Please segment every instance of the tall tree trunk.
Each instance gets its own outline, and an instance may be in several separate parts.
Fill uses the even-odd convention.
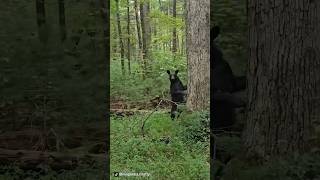
[[[135,15],[136,23],[137,33],[138,41],[139,49],[142,49],[142,43],[140,24],[138,9],[138,4],[137,0],[134,0],[134,5]]]
[[[149,2],[145,1],[147,2],[142,2],[140,5],[140,17],[141,21],[142,37],[143,56],[145,73],[146,75],[149,69],[148,66],[149,57],[149,51],[151,40],[151,30],[149,13],[150,11],[150,7]]]
[[[127,38],[128,36],[127,41],[127,52],[128,68],[128,73],[131,74],[131,54],[130,50],[131,52],[130,37],[131,37],[130,34],[130,2],[131,1],[127,0],[127,36],[128,34]]]
[[[245,133],[245,143],[248,155],[253,154],[263,158],[276,155],[283,155],[294,152],[304,152],[311,149],[312,143],[310,140],[313,135],[313,129],[319,121],[320,111],[319,99],[320,95],[320,79],[319,75],[320,63],[320,38],[319,34],[320,30],[320,1],[300,0],[280,1],[248,0],[249,40],[248,91],[248,108],[247,127]]]
[[[146,45],[145,40],[145,24],[144,26],[145,22],[145,14],[144,10],[143,3],[140,3],[140,18],[141,26],[142,44],[142,56],[144,60],[145,57],[145,43]],[[145,70],[146,72],[146,62],[145,62],[146,60],[143,61],[144,72]]]
[[[173,0],[173,8],[172,13],[174,20],[174,25],[172,33],[172,52],[175,54],[177,50],[177,37],[176,22],[176,0]]]
[[[186,35],[187,39],[187,49],[188,71],[188,94],[187,105],[188,109],[193,110],[202,110],[209,107],[210,88],[210,67],[209,63],[210,53],[210,42],[208,37],[210,37],[210,21],[209,17],[210,13],[210,0],[197,1],[191,0],[187,0],[187,22],[186,20],[187,31]]]
[[[121,64],[122,74],[125,75],[125,71],[124,58],[124,45],[122,37],[121,23],[120,18],[119,4],[119,0],[115,0],[116,2],[116,13],[117,23],[119,38],[120,52]]]
[[[158,0],[159,4],[160,13],[161,12],[165,11],[164,10],[162,5],[161,0]]]
[[[43,0],[36,0],[36,13],[37,17],[38,33],[39,39],[42,43],[46,43],[48,39],[48,35],[46,31],[47,31],[46,26],[46,20],[45,1]]]
[[[153,27],[153,36],[156,37],[158,32],[157,30],[157,26],[155,25],[151,26]],[[155,44],[154,45],[155,49],[159,50],[158,49],[159,45],[158,41],[153,43]]]
[[[176,39],[176,52],[179,52],[179,47],[180,49],[179,44],[179,34],[177,34]]]
[[[185,38],[181,38],[181,48],[180,46],[181,51],[181,55],[184,55],[185,51]]]
[[[141,19],[139,15],[138,4],[138,0],[134,0],[134,8],[135,12],[136,26],[137,30],[138,44],[138,49],[139,59],[141,60],[141,64],[140,64],[143,70],[144,70],[144,64],[142,48],[143,48],[142,42],[141,31]],[[142,76],[142,78],[145,79],[145,76],[143,71]]]
[[[67,35],[66,29],[65,14],[65,1],[63,0],[58,0],[59,8],[59,18],[60,32],[61,40],[63,43],[66,39]]]
[[[113,54],[117,54],[119,51],[119,45],[118,41],[117,41],[119,37],[118,36],[117,25],[115,25],[111,27],[115,27],[113,28],[114,36],[112,38],[115,40],[111,42],[117,42],[113,44],[114,50],[112,53]]]

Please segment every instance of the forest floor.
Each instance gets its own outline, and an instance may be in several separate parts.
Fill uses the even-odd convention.
[[[103,176],[106,159],[107,126],[105,121],[84,121],[80,119],[71,121],[68,121],[68,117],[64,117],[61,110],[46,113],[43,108],[35,108],[34,104],[26,102],[7,102],[0,105],[0,160],[1,164],[0,169],[0,179],[26,179],[24,178],[39,179],[51,177],[58,179],[82,179],[80,176],[88,178],[99,179]]]
[[[111,98],[110,103],[111,116],[110,120],[111,172],[146,172],[152,174],[154,179],[181,177],[199,179],[206,179],[209,175],[209,146],[208,125],[209,121],[207,112],[199,112],[191,113],[184,109],[180,117],[173,122],[170,117],[171,101],[163,97],[156,96],[148,100],[130,101],[123,98]],[[0,106],[1,127],[0,136],[0,160],[6,166],[1,166],[0,171],[9,176],[6,177],[16,176],[17,172],[8,170],[8,166],[13,164],[23,170],[18,178],[26,176],[25,172],[31,170],[40,177],[39,172],[46,171],[58,178],[62,177],[59,172],[68,170],[70,178],[75,178],[81,172],[86,171],[87,177],[93,177],[102,172],[106,158],[107,126],[106,121],[75,120],[68,122],[68,118],[58,119],[54,116],[61,117],[59,114],[49,113],[48,117],[44,116],[43,109],[34,110],[34,107],[26,102],[8,102]],[[220,137],[218,144],[223,150],[230,149],[219,159],[227,159],[239,149],[234,147],[240,147],[240,139],[228,136]],[[203,174],[197,174],[198,170]],[[181,109],[186,105],[181,105]],[[228,147],[231,143],[233,147]]]
[[[177,177],[184,179],[208,179],[210,174],[209,167],[209,147],[208,112],[196,112],[192,113],[184,110],[184,105],[179,106],[183,111],[178,119],[171,120],[170,113],[171,103],[168,99],[157,96],[146,101],[126,101],[123,99],[112,99],[111,104],[111,127],[110,131],[111,163],[111,172],[146,173],[150,175],[147,179],[177,179]]]

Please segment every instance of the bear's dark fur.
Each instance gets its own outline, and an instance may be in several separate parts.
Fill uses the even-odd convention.
[[[177,74],[178,74],[179,71],[177,69],[174,74],[170,74],[172,73],[168,70],[167,69],[168,76],[169,74],[170,86],[170,91],[171,99],[174,103],[172,103],[171,112],[171,118],[173,121],[175,117],[178,112],[177,104],[176,103],[184,103],[186,100],[186,86],[183,85]],[[178,118],[180,113],[179,111]]]
[[[210,100],[211,104],[211,129],[218,129],[220,128],[229,129],[234,122],[234,108],[244,106],[245,104],[241,99],[234,97],[232,93],[245,89],[246,85],[246,80],[245,76],[241,77],[236,77],[233,73],[231,68],[227,61],[223,59],[223,54],[214,42],[215,38],[219,35],[220,29],[217,25],[210,30],[210,55],[211,81],[211,96]]]

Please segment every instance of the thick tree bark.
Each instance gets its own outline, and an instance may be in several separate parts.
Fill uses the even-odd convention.
[[[124,58],[124,45],[122,35],[121,23],[120,18],[119,1],[120,0],[115,0],[116,2],[116,13],[117,23],[119,38],[120,52],[121,64],[122,74],[125,75],[125,71]]]
[[[210,79],[210,67],[209,63],[210,55],[210,42],[208,37],[210,37],[210,29],[209,25],[210,19],[210,0],[196,1],[191,0],[187,0],[187,4],[186,8],[187,12],[187,30],[186,34],[187,48],[188,70],[188,94],[187,105],[188,109],[193,110],[202,110],[209,107],[210,91],[209,85]]]
[[[172,52],[175,53],[176,53],[177,49],[177,34],[176,23],[174,23],[174,25],[172,33]],[[175,22],[176,19],[176,0],[173,0],[173,9],[172,14]]]
[[[46,16],[45,5],[45,1],[43,0],[36,0],[36,12],[37,18],[38,32],[39,40],[44,43],[47,42],[48,38],[48,36],[46,30]]]
[[[66,25],[65,18],[65,1],[63,0],[58,0],[59,8],[59,18],[60,32],[61,40],[63,43],[66,39],[67,37]]]
[[[249,34],[249,43],[248,88],[248,109],[247,126],[245,134],[245,143],[248,155],[257,155],[264,158],[276,155],[283,155],[293,152],[304,152],[311,149],[312,143],[310,140],[313,134],[314,123],[319,122],[320,112],[319,106],[320,88],[320,78],[319,74],[320,64],[320,38],[319,34],[320,30],[320,1],[301,0],[279,1],[248,0]]]
[[[127,52],[128,68],[128,73],[131,74],[131,52],[130,37],[130,2],[131,1],[127,0]]]

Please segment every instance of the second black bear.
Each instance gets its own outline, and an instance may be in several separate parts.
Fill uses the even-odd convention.
[[[246,80],[245,76],[236,77],[233,73],[233,72],[228,62],[223,58],[223,54],[219,48],[218,48],[214,42],[214,41],[220,33],[220,29],[217,25],[210,30],[210,59],[211,79],[213,91],[217,91],[230,92],[230,93],[238,91],[244,89],[246,84]]]
[[[186,102],[186,86],[183,85],[177,74],[178,74],[179,71],[177,69],[174,74],[170,74],[172,73],[168,70],[167,69],[168,76],[169,74],[170,86],[170,90],[171,100],[175,103],[172,103],[171,112],[171,119],[174,120],[174,117],[175,119],[177,113],[179,113],[177,117],[179,117],[180,113],[177,107],[177,103],[182,103]]]
[[[246,88],[246,76],[238,77],[234,76],[231,68],[227,61],[223,59],[223,54],[219,48],[215,45],[214,41],[220,32],[220,29],[217,25],[210,30],[210,57],[211,81],[211,96],[210,100],[211,104],[211,118],[212,116],[211,125],[211,129],[223,128],[228,129],[233,124],[234,120],[234,108],[241,107],[245,105],[243,101],[239,98],[235,97],[232,93],[242,90]]]

